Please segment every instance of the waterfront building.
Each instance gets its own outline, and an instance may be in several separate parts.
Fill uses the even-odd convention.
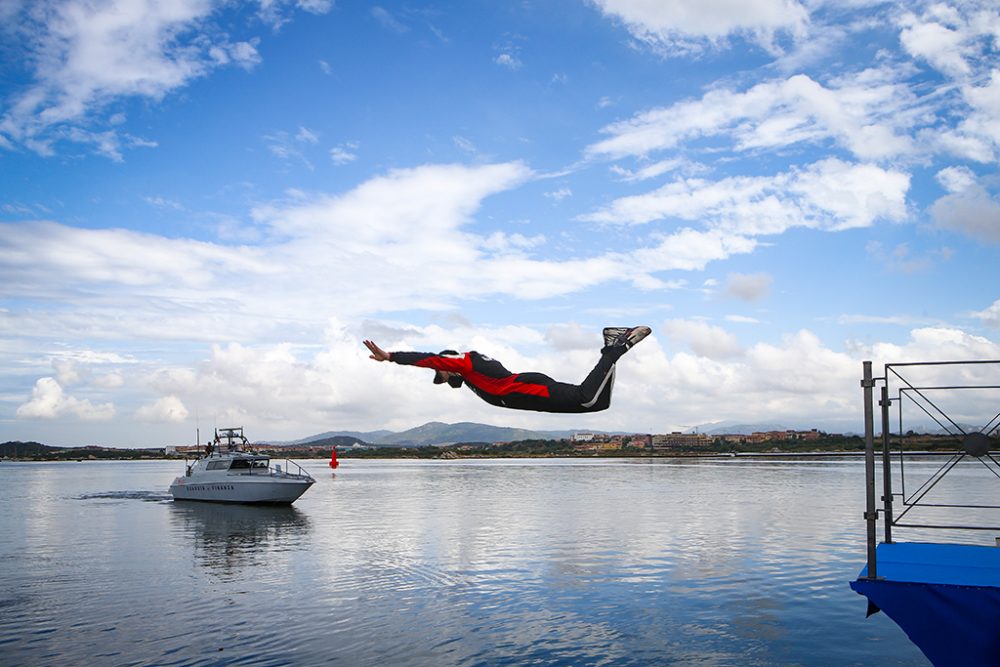
[[[658,434],[652,436],[651,446],[654,450],[659,449],[674,449],[705,448],[710,447],[714,441],[713,437],[703,433],[686,434],[679,432],[673,432],[669,434]]]

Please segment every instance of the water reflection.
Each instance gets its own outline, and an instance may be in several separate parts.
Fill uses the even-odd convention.
[[[85,478],[76,466],[25,465],[10,475],[0,470],[0,559],[0,665],[94,664],[135,665],[506,665],[797,665],[822,667],[926,664],[920,653],[885,614],[864,619],[865,601],[848,587],[864,560],[864,461],[858,460],[820,464],[736,461],[636,464],[630,461],[352,461],[338,469],[335,484],[324,460],[312,466],[318,483],[292,507],[232,506],[167,500],[162,489],[177,470],[174,461],[93,465]]]
[[[175,533],[193,541],[196,563],[221,578],[235,577],[245,569],[281,558],[283,554],[300,550],[312,527],[307,515],[290,506],[259,506],[233,505],[193,502],[174,502],[171,506],[170,520]]]

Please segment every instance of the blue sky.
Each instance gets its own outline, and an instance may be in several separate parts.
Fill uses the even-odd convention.
[[[55,444],[159,445],[191,441],[196,428],[242,425],[254,439],[292,439],[327,430],[405,429],[432,420],[521,426],[665,432],[718,421],[780,423],[794,428],[859,429],[861,362],[1000,358],[1000,57],[1000,13],[992,2],[886,2],[767,0],[608,0],[416,3],[146,1],[4,1],[0,13],[0,439],[32,439]],[[580,381],[596,360],[602,326],[649,324],[655,334],[621,360],[612,409],[586,417],[498,411],[466,392],[431,386],[429,372],[369,361],[360,340],[371,337],[387,349],[479,349],[516,370],[539,370],[566,381]]]

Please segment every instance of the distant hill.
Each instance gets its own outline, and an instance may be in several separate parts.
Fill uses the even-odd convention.
[[[318,445],[322,441],[334,438],[352,438],[356,441],[364,443],[375,443],[385,436],[389,435],[393,432],[386,430],[377,430],[368,432],[348,431],[330,431],[306,437],[298,440],[290,441],[270,441],[266,444],[283,446],[304,445]]]
[[[467,422],[452,424],[437,422],[431,422],[401,432],[381,431],[364,432],[350,431],[326,432],[291,442],[270,442],[266,444],[288,446],[299,445],[322,446],[333,444],[340,446],[349,446],[356,442],[373,445],[411,447],[460,443],[483,443],[514,442],[528,440],[570,438],[575,432],[594,432],[587,429],[552,431],[537,431]]]
[[[32,441],[28,442],[12,441],[0,443],[0,458],[4,457],[15,458],[27,458],[43,456],[61,449]]]
[[[372,444],[353,436],[349,435],[330,435],[315,440],[311,439],[304,441],[298,441],[294,444],[287,443],[283,443],[279,446],[293,447],[307,445],[311,447],[329,447],[348,448],[357,445],[365,445]],[[265,443],[271,445],[277,445],[280,443]]]
[[[716,422],[700,425],[686,431],[688,433],[700,433],[708,435],[749,435],[756,432],[784,431],[790,429],[786,426],[775,423],[760,423],[744,424],[722,421],[724,422]]]
[[[92,445],[61,447],[45,445],[37,442],[6,441],[0,444],[0,458],[48,460],[85,459],[120,459],[161,458],[164,452],[162,448],[144,448],[138,449],[130,448],[120,449]]]
[[[438,445],[460,443],[481,443],[508,442],[550,437],[534,431],[507,427],[502,427],[466,422],[451,424],[436,422],[430,422],[412,429],[383,436],[376,444],[408,446]]]

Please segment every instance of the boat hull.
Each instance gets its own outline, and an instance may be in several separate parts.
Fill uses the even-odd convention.
[[[310,479],[288,479],[248,476],[242,479],[235,477],[213,480],[193,481],[189,478],[177,478],[169,488],[174,500],[183,500],[241,504],[291,504],[301,496],[314,482]]]

